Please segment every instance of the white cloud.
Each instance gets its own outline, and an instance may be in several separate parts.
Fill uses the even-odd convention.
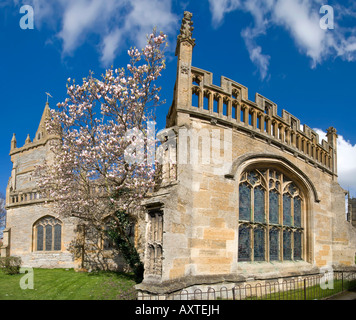
[[[266,78],[267,76],[268,69],[269,65],[270,56],[264,54],[263,55],[261,46],[258,46],[255,39],[257,30],[255,29],[253,29],[247,28],[243,30],[241,34],[244,40],[247,50],[248,50],[251,61],[258,67],[260,74],[262,80]]]
[[[262,54],[263,48],[258,45],[257,38],[266,33],[270,27],[278,26],[288,31],[295,43],[299,51],[309,57],[310,56],[312,69],[330,57],[339,57],[344,60],[349,61],[356,61],[356,28],[341,26],[342,18],[347,17],[356,18],[356,5],[350,1],[346,4],[341,5],[337,4],[334,9],[335,18],[334,21],[335,28],[331,30],[323,30],[320,26],[320,20],[323,16],[320,12],[320,8],[325,3],[321,0],[220,0],[209,0],[210,8],[212,15],[212,21],[214,25],[223,23],[224,15],[235,10],[240,10],[252,16],[253,20],[253,25],[245,28],[241,33],[244,40],[252,62],[258,67],[263,80],[267,75],[270,58],[267,54]]]
[[[352,145],[349,141],[345,140],[342,136],[339,136],[338,143],[338,168],[339,182],[346,190],[350,190],[353,195],[356,196],[356,145]]]
[[[273,21],[287,29],[291,34],[295,41],[299,49],[313,60],[313,67],[322,57],[323,53],[325,53],[327,37],[326,38],[327,33],[321,28],[319,22],[321,17],[317,6],[313,7],[311,1],[280,0],[277,0],[272,13]]]
[[[114,59],[124,41],[129,41],[138,47],[144,46],[146,42],[146,35],[150,33],[154,27],[168,34],[176,31],[179,18],[171,11],[171,0],[114,0],[107,1],[97,0],[21,0],[21,3],[31,4],[34,8],[35,14],[35,25],[39,28],[44,25],[51,26],[55,33],[55,37],[61,41],[63,56],[70,55],[74,53],[76,49],[86,41],[87,37],[94,34],[100,38],[97,47],[100,52],[100,60],[105,67],[112,64]],[[14,0],[15,5],[20,5],[20,0]]]
[[[157,26],[158,30],[161,30],[168,34],[177,32],[181,17],[176,15],[171,12],[171,0],[132,0],[129,1],[131,8],[130,12],[125,17],[125,24],[123,28],[123,31],[132,38],[133,37],[138,47],[142,47],[146,42],[146,35],[151,33],[153,27]]]
[[[63,42],[63,50],[64,54],[70,54],[84,41],[86,33],[93,31],[101,24],[105,24],[105,19],[109,18],[111,13],[114,8],[111,1],[107,3],[96,0],[77,0],[69,2],[63,1],[64,7],[62,22],[62,28],[58,35],[58,36]]]
[[[225,14],[232,11],[236,10],[240,5],[240,0],[209,0],[210,11],[211,11],[214,26],[218,26],[222,21]]]
[[[270,56],[262,53],[262,47],[257,44],[257,38],[265,34],[267,29],[268,21],[266,14],[268,11],[271,4],[269,0],[262,3],[258,0],[251,0],[244,3],[242,8],[253,16],[255,23],[253,27],[248,27],[241,31],[241,35],[243,38],[251,60],[257,67],[260,73],[261,79],[264,80],[267,76],[270,58]]]
[[[338,182],[345,190],[349,190],[352,195],[356,197],[356,145],[353,145],[340,134],[338,137],[337,149],[338,175]],[[320,141],[323,139],[326,140],[326,134],[323,130],[319,129],[313,129],[318,133]]]
[[[107,66],[111,63],[113,62],[117,49],[118,49],[121,38],[121,31],[117,28],[116,28],[104,37],[102,44],[101,57],[100,59],[103,65]]]

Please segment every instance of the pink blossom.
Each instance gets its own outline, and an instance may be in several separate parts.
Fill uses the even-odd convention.
[[[61,139],[52,141],[53,160],[37,167],[38,187],[54,201],[54,209],[58,215],[76,217],[97,224],[105,217],[114,214],[115,210],[127,210],[139,207],[147,192],[154,187],[155,165],[147,162],[147,154],[139,148],[139,139],[125,139],[128,130],[135,128],[147,138],[147,122],[153,119],[150,111],[159,104],[159,96],[160,88],[154,85],[164,67],[163,50],[165,45],[166,35],[153,32],[148,38],[147,46],[140,51],[136,48],[128,50],[130,61],[126,68],[107,69],[101,79],[96,79],[92,73],[79,85],[68,77],[67,91],[68,98],[57,104],[57,109],[51,111],[52,120],[46,124],[49,133],[56,135]],[[144,159],[140,162],[127,163],[124,156],[130,146],[135,151],[131,154],[133,159]]]

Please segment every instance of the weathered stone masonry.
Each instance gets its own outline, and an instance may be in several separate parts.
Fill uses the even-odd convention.
[[[305,124],[301,130],[300,120],[283,109],[282,116],[278,115],[277,104],[257,93],[254,102],[249,100],[247,87],[221,76],[221,86],[213,85],[213,73],[192,66],[192,57],[195,41],[192,37],[192,14],[185,12],[181,30],[177,40],[177,73],[173,102],[168,113],[166,126],[167,138],[178,145],[173,154],[167,146],[167,157],[177,160],[164,166],[161,187],[145,202],[149,212],[152,205],[163,212],[162,250],[156,258],[161,258],[161,274],[152,273],[150,268],[146,268],[144,281],[136,288],[145,293],[164,293],[187,289],[225,286],[249,278],[267,278],[311,272],[328,265],[336,267],[355,266],[356,238],[355,228],[345,219],[345,192],[337,182],[337,131],[330,127],[327,131],[327,141],[319,142],[319,135]],[[301,208],[296,205],[292,211],[292,219],[296,221],[300,210],[301,229],[294,226],[286,226],[281,212],[278,222],[274,225],[269,222],[268,209],[264,208],[265,219],[264,223],[243,220],[238,208],[245,200],[239,198],[239,188],[242,177],[254,170],[259,173],[265,171],[262,181],[268,172],[278,172],[283,185],[278,187],[280,208],[288,205],[288,186],[292,181],[300,192]],[[257,262],[257,255],[249,261],[239,261],[239,228],[244,224],[253,231],[261,227],[266,237],[262,250],[267,257]],[[219,154],[223,159],[227,150],[231,150],[232,163],[227,167],[213,161],[203,162],[203,153],[209,148],[208,155]],[[279,230],[279,259],[272,261],[270,228]],[[299,231],[300,238],[293,236],[291,251],[296,254],[291,259],[281,243],[288,241],[288,233],[294,235]],[[193,137],[188,144],[181,132],[196,132],[200,137]],[[150,265],[151,253],[148,245],[146,249],[145,266]],[[198,159],[198,161],[181,163],[182,153],[187,153],[187,159]],[[271,190],[267,182],[261,182],[264,190]],[[268,208],[269,200],[267,196],[263,201]],[[255,252],[258,248],[253,246],[249,249]],[[252,236],[250,243],[256,242]],[[172,131],[176,136],[172,140]]]
[[[146,217],[136,227],[135,242],[145,264],[144,280],[136,289],[145,293],[166,293],[197,288],[206,291],[208,287],[231,286],[238,281],[249,279],[260,279],[313,272],[324,266],[343,267],[355,267],[356,237],[353,199],[349,199],[349,217],[345,211],[345,192],[337,182],[337,132],[331,126],[327,131],[327,140],[320,143],[317,133],[305,125],[301,129],[300,120],[285,110],[278,115],[277,104],[257,93],[254,102],[248,99],[248,88],[225,77],[221,77],[220,86],[213,85],[213,73],[191,66],[195,41],[192,37],[192,14],[185,12],[176,48],[177,72],[173,101],[167,116],[166,128],[160,135],[165,143],[164,157],[170,160],[162,164],[162,172],[157,188],[144,202]],[[7,227],[4,232],[4,244],[1,250],[1,256],[20,255],[25,265],[37,267],[74,267],[82,265],[68,251],[69,244],[75,238],[77,222],[71,219],[62,219],[53,214],[50,200],[41,198],[32,177],[35,166],[45,160],[52,161],[48,142],[55,138],[47,134],[43,123],[49,116],[49,108],[47,104],[34,140],[27,138],[24,147],[17,147],[16,136],[12,138],[10,155],[13,166],[6,193]]]
[[[21,256],[23,265],[35,267],[61,267],[66,268],[75,266],[73,256],[66,250],[74,237],[74,229],[75,225],[73,219],[63,219],[54,216],[51,203],[48,199],[41,198],[33,174],[35,166],[52,159],[49,142],[57,137],[48,135],[45,125],[45,121],[50,117],[50,110],[47,102],[37,131],[33,142],[28,135],[24,146],[18,148],[15,135],[12,137],[10,155],[13,166],[6,193],[7,227],[4,232],[4,237],[6,240],[6,245],[1,248],[1,255]],[[56,218],[61,221],[60,234],[60,250],[53,250],[53,247],[38,251],[36,247],[37,243],[35,237],[36,224],[42,219],[48,217]],[[53,226],[47,233],[43,240],[48,242],[47,239],[53,240],[54,231]]]

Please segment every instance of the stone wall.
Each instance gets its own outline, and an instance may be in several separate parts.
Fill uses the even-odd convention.
[[[355,227],[356,227],[356,198],[350,198],[350,196],[348,196],[348,218],[351,224]]]
[[[52,268],[70,268],[75,267],[73,255],[68,251],[68,247],[75,236],[75,223],[74,219],[56,217],[53,211],[51,202],[46,199],[42,199],[36,184],[36,178],[34,174],[36,166],[41,164],[45,161],[51,161],[52,157],[50,149],[50,141],[56,137],[49,136],[45,130],[44,122],[49,115],[49,108],[47,103],[38,130],[33,142],[28,136],[24,146],[18,148],[15,135],[12,140],[10,154],[13,166],[6,193],[7,225],[7,242],[6,255],[16,256],[20,256],[24,266]],[[34,226],[37,221],[45,216],[50,216],[58,219],[62,222],[61,237],[61,251],[36,251],[34,233]]]
[[[281,117],[277,115],[277,105],[256,93],[256,102],[248,101],[247,88],[222,76],[221,86],[212,85],[212,73],[191,66],[192,52],[195,42],[184,32],[177,40],[177,77],[172,105],[167,116],[167,131],[176,134],[176,178],[166,178],[163,171],[162,186],[146,203],[148,209],[152,205],[159,206],[163,212],[163,254],[157,258],[162,260],[161,275],[153,275],[146,271],[144,281],[136,288],[150,292],[164,292],[182,289],[189,286],[239,281],[246,278],[287,276],[297,273],[313,272],[319,268],[327,266],[355,266],[356,230],[346,221],[345,204],[345,192],[337,182],[337,135],[335,129],[329,127],[327,141],[320,142],[316,133],[306,126],[301,130],[300,121],[284,110]],[[304,199],[302,222],[304,226],[302,256],[302,261],[242,262],[238,261],[239,199],[240,175],[246,170],[254,167],[277,169],[292,179],[302,191]],[[183,20],[181,32],[183,28],[190,16],[186,14]],[[197,105],[192,102],[192,95],[197,95]],[[232,111],[233,104],[237,109],[234,117]],[[145,264],[149,262],[146,251]]]
[[[242,132],[232,131],[232,159],[239,164],[233,171],[229,170],[217,176],[216,172],[221,168],[212,164],[177,164],[177,181],[154,194],[148,202],[161,204],[164,222],[162,268],[161,278],[147,275],[141,289],[147,288],[145,283],[156,284],[155,289],[162,292],[168,288],[177,288],[177,284],[188,285],[207,283],[213,284],[223,281],[237,281],[244,277],[274,277],[287,276],[296,272],[305,273],[311,272],[325,266],[343,267],[348,266],[355,266],[356,231],[346,219],[345,208],[345,191],[341,188],[332,174],[327,173],[295,156]],[[307,208],[303,217],[305,232],[303,252],[303,261],[273,262],[238,262],[238,237],[239,177],[243,170],[255,165],[280,169],[296,180],[304,189],[307,200]],[[218,127],[192,117],[189,124],[190,128],[205,129],[209,132]],[[201,153],[201,149],[191,151]]]
[[[36,166],[53,161],[53,154],[51,150],[51,142],[59,137],[49,135],[46,130],[45,122],[50,116],[49,106],[47,102],[37,132],[33,141],[28,136],[23,146],[18,148],[15,134],[11,141],[10,155],[13,166],[6,193],[7,224],[4,236],[4,244],[1,249],[1,256],[20,256],[24,266],[51,268],[70,268],[99,269],[128,270],[128,267],[121,254],[117,254],[117,250],[107,250],[103,248],[103,242],[101,238],[96,238],[93,247],[86,237],[87,249],[84,254],[79,254],[74,256],[73,249],[74,240],[78,240],[79,234],[77,229],[79,221],[73,218],[57,217],[53,209],[53,201],[43,198],[37,186],[35,172]],[[36,232],[35,223],[45,217],[52,217],[61,221],[61,250],[45,251],[36,249]],[[136,237],[137,246],[144,249],[143,240],[138,231]],[[144,224],[137,225],[137,230],[144,228]],[[143,255],[143,249],[138,252]]]
[[[49,215],[58,218],[53,213],[51,209],[51,204],[40,203],[38,204],[23,206],[8,209],[7,227],[11,229],[10,256],[21,256],[24,266],[55,268],[72,268],[75,266],[72,254],[67,251],[68,248],[75,235],[73,219],[58,219],[62,221],[62,249],[60,252],[54,251],[48,252],[44,251],[40,252],[35,252],[34,233],[34,229],[33,227],[37,220]]]

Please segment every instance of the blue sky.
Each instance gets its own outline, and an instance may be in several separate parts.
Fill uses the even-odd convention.
[[[279,114],[285,109],[300,119],[302,123],[319,130],[321,136],[330,125],[337,129],[339,136],[339,182],[356,197],[356,104],[355,94],[356,70],[356,4],[350,1],[290,0],[180,0],[115,0],[109,1],[89,0],[0,0],[0,71],[1,110],[0,143],[0,192],[4,193],[12,166],[9,155],[11,136],[16,133],[18,146],[22,146],[28,133],[33,140],[46,100],[46,91],[54,97],[49,101],[51,108],[66,98],[66,81],[69,77],[80,81],[91,69],[99,78],[107,66],[121,67],[127,64],[127,50],[132,46],[142,47],[153,26],[168,34],[167,66],[160,81],[162,88],[161,98],[168,102],[157,111],[158,128],[164,128],[166,114],[171,103],[176,72],[175,45],[184,9],[193,12],[194,30],[193,36],[196,40],[193,56],[193,65],[214,73],[214,83],[219,85],[221,74],[240,83],[249,88],[249,99],[253,101],[256,91],[278,104]],[[334,29],[321,29],[319,20],[325,15],[319,12],[323,4],[329,4],[334,11]],[[34,29],[21,29],[19,22],[24,15],[19,12],[22,5],[30,5],[34,10]]]

